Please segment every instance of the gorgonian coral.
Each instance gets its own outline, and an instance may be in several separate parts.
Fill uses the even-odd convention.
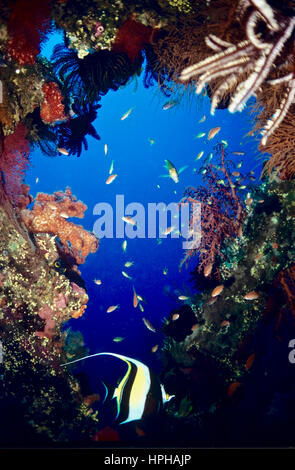
[[[3,151],[0,157],[1,182],[4,191],[9,198],[11,202],[15,204],[19,195],[21,194],[21,187],[25,174],[25,172],[29,164],[28,158],[30,149],[28,142],[26,138],[27,133],[27,129],[23,124],[19,123],[13,134],[11,134],[4,138],[3,147]]]
[[[262,131],[263,137],[261,143],[265,145],[269,137],[281,124],[294,101],[295,93],[295,71],[293,63],[295,28],[295,8],[272,8],[266,0],[240,0],[236,10],[237,17],[241,22],[245,21],[245,38],[236,44],[225,40],[213,34],[207,35],[205,39],[207,46],[214,50],[215,54],[183,70],[180,79],[186,81],[194,77],[198,77],[196,92],[200,93],[206,84],[220,79],[220,81],[213,94],[211,101],[211,113],[213,114],[221,99],[230,91],[231,100],[228,108],[230,112],[241,111],[251,96],[255,96],[263,84],[267,82],[273,86],[284,84],[284,91],[279,104],[264,126]]]
[[[125,22],[124,22],[117,32],[112,49],[114,52],[125,53],[127,54],[129,58],[133,61],[137,58],[140,52],[143,48],[145,44],[149,43],[153,34],[153,29],[142,24],[134,20],[132,16]]]
[[[51,9],[49,0],[36,0],[30,1],[30,5],[26,0],[18,0],[13,4],[8,23],[7,28],[9,36],[8,49],[10,56],[21,65],[30,64],[34,64],[36,57],[40,51],[40,41],[45,37],[51,26],[50,14]]]
[[[181,203],[187,203],[193,206],[197,203],[201,204],[201,239],[199,247],[187,250],[185,257],[182,263],[187,261],[192,256],[199,254],[199,271],[204,271],[205,276],[210,275],[217,255],[220,254],[220,250],[222,242],[226,237],[233,237],[241,235],[243,222],[246,216],[245,205],[241,200],[237,192],[237,188],[241,185],[241,180],[239,172],[239,183],[235,181],[236,177],[231,175],[230,162],[225,160],[225,154],[224,145],[220,144],[217,149],[220,153],[220,164],[213,164],[209,163],[205,168],[206,187],[202,187],[197,188],[191,187],[187,188]],[[191,213],[190,225],[193,231],[194,214]]]

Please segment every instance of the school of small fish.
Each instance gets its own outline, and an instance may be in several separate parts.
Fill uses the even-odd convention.
[[[174,164],[169,160],[165,158],[165,167],[167,174],[161,176],[170,178],[175,183],[179,183],[179,175],[189,166],[185,166],[177,170]],[[144,308],[142,304],[146,301],[138,293],[133,285],[132,305],[136,310],[139,306],[140,312],[144,312]],[[225,286],[221,284],[215,287],[211,293],[211,297],[207,303],[208,305],[212,305],[222,293]],[[114,174],[114,160],[112,160],[109,170],[109,175],[104,183],[109,185],[117,178],[118,174]],[[231,176],[235,177],[235,182],[232,186],[242,190],[247,187],[239,183],[241,175],[239,171],[233,171]],[[221,130],[221,126],[217,126],[210,129],[207,135],[207,141],[212,140]],[[244,299],[249,301],[259,299],[260,294],[255,291],[251,291],[244,295]],[[168,110],[180,103],[176,100],[169,100],[161,107],[164,111]],[[142,321],[148,330],[155,333],[157,330],[146,317],[142,317]],[[130,216],[123,216],[122,219],[127,225],[137,226],[136,220]],[[213,265],[210,263],[204,267],[203,273],[205,277],[209,277],[212,273]],[[228,391],[229,397],[241,385],[237,382],[230,384]],[[214,157],[213,152],[209,152],[203,161],[203,165],[208,165]],[[166,236],[172,233],[176,228],[172,225],[165,229],[162,235]],[[120,117],[121,121],[126,120],[133,110],[133,106]],[[118,309],[121,305],[117,304],[108,307],[106,312],[111,313]],[[195,161],[201,160],[205,153],[205,150],[200,150],[195,157]],[[250,368],[254,359],[255,355],[251,355],[246,364],[246,369]],[[180,293],[177,300],[186,301],[191,297]],[[202,139],[207,132],[201,131],[194,136],[195,139]],[[122,336],[113,337],[113,342],[119,343],[126,338]],[[230,321],[224,319],[220,325],[222,328],[230,326]],[[121,272],[124,277],[130,281],[134,278],[123,270]],[[245,155],[245,152],[239,151],[232,151],[231,155],[241,156]],[[170,319],[175,323],[180,317],[179,313],[175,313]],[[245,201],[247,205],[251,205],[254,201],[248,194]],[[134,261],[126,261],[124,264],[125,268],[129,268],[134,265]],[[122,250],[126,254],[127,246],[127,239],[122,242]],[[64,155],[69,155],[69,152],[63,148],[58,148],[59,152]],[[155,353],[158,349],[160,345],[156,344],[151,348],[150,352]],[[93,282],[98,286],[102,285],[101,279],[94,279]],[[192,333],[198,328],[200,324],[196,323],[191,328]],[[106,157],[108,154],[108,145],[104,143],[104,151]],[[155,144],[155,140],[149,137],[148,141],[151,146]],[[220,140],[225,149],[229,143],[225,140]],[[168,268],[164,267],[162,272],[165,277],[168,273]],[[204,175],[207,170],[201,167],[198,172]],[[207,119],[204,114],[198,123],[202,123]],[[263,255],[259,254],[254,258],[257,262]],[[224,180],[220,179],[217,184],[225,185]],[[242,161],[235,165],[239,169],[242,165]],[[162,239],[157,239],[158,244],[162,243]],[[196,173],[198,169],[194,168],[192,172]],[[156,188],[161,189],[158,183]],[[250,173],[254,176],[254,171]],[[38,183],[38,177],[35,182]]]

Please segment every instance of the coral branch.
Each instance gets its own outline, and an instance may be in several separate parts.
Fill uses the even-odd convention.
[[[217,149],[221,154],[221,161],[220,165],[207,164],[205,176],[207,187],[194,188],[190,187],[186,189],[182,203],[201,203],[201,226],[202,232],[200,245],[198,249],[195,248],[187,251],[183,263],[193,256],[199,253],[199,271],[203,271],[214,264],[216,257],[220,252],[221,244],[225,237],[233,237],[238,236],[241,232],[241,227],[246,215],[245,207],[236,192],[236,187],[231,178],[228,163],[225,162],[225,153],[223,145],[218,145]],[[192,227],[193,215],[192,213],[190,224]]]

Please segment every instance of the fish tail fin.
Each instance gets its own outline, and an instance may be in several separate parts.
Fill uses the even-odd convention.
[[[109,390],[105,383],[102,381],[102,383],[105,389],[105,395],[104,399],[102,403],[104,404],[106,401],[109,394]]]

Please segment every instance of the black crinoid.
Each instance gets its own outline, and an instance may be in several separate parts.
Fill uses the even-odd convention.
[[[144,53],[146,62],[143,79],[143,83],[145,88],[149,88],[155,84],[159,86],[161,90],[166,97],[170,97],[173,92],[173,88],[172,79],[173,72],[167,68],[161,66],[157,56],[154,51],[152,45],[146,44],[144,49]]]
[[[40,108],[38,107],[31,113],[27,114],[24,120],[24,124],[28,130],[27,138],[32,148],[40,147],[41,152],[48,156],[53,157],[58,156],[57,145],[57,140],[55,131],[54,127],[44,123],[40,116]]]
[[[62,45],[57,45],[54,49],[52,59],[54,66],[54,70],[70,94],[81,104],[85,102],[92,103],[99,100],[101,96],[106,94],[109,89],[116,90],[121,86],[126,84],[132,75],[140,74],[143,57],[141,53],[135,61],[131,61],[125,53],[118,53],[104,49],[89,54],[83,58],[79,58],[76,52]]]
[[[86,136],[89,135],[100,141],[100,137],[92,124],[92,122],[96,119],[97,111],[102,105],[85,103],[81,106],[77,100],[72,106],[72,110],[74,114],[74,117],[56,127],[55,131],[57,136],[58,146],[60,148],[66,149],[70,154],[80,156],[82,149],[83,144],[86,151],[88,148],[88,144],[86,140]]]

